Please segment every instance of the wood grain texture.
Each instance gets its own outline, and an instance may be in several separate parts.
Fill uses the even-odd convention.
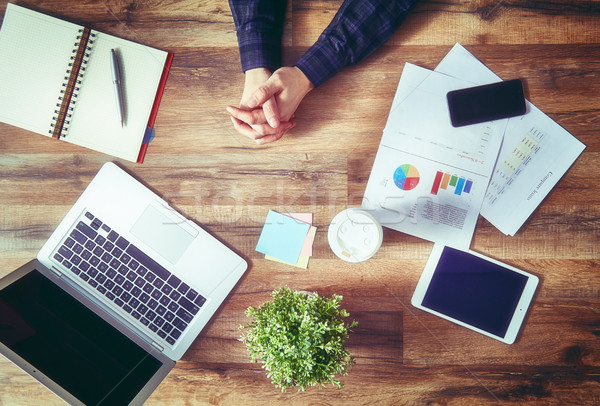
[[[277,143],[259,147],[233,130],[224,106],[238,103],[243,84],[231,11],[225,0],[120,1],[30,0],[20,3],[110,33],[173,52],[175,57],[156,123],[157,138],[151,143],[144,165],[125,163],[92,151],[0,124],[0,277],[32,258],[105,161],[117,162],[248,260],[249,270],[185,356],[147,402],[152,405],[241,404],[245,405],[298,404],[591,405],[600,404],[600,137],[600,0],[571,0],[561,1],[497,0],[421,1],[391,40],[358,65],[348,68],[307,96],[296,113],[298,127]],[[517,343],[508,346],[413,308],[409,302],[433,243],[385,229],[383,246],[373,259],[361,264],[344,264],[329,250],[326,228],[337,212],[360,204],[390,107],[405,61],[432,69],[457,41],[504,79],[524,78],[528,99],[588,147],[514,238],[505,236],[480,217],[471,248],[540,276],[541,284]],[[342,294],[344,306],[359,323],[347,345],[357,362],[345,378],[343,389],[311,388],[304,393],[276,390],[258,364],[251,363],[239,336],[238,326],[247,322],[243,310],[269,300],[271,290],[284,286],[326,294]],[[266,260],[254,250],[268,209],[313,213],[318,230],[308,270],[301,270]],[[284,39],[284,61],[291,65],[315,40],[332,19],[342,0],[289,0]],[[13,405],[63,404],[54,395],[2,357],[0,361],[0,404]],[[0,13],[4,13],[6,0],[0,2]]]

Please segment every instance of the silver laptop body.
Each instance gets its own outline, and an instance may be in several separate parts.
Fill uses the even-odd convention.
[[[50,281],[91,310],[161,364],[153,364],[152,375],[131,402],[135,403],[147,397],[189,347],[245,272],[247,264],[242,258],[197,225],[173,209],[168,203],[113,163],[107,163],[101,169],[38,253],[38,258],[2,280],[0,288],[9,286],[21,276],[30,274],[42,279]],[[44,374],[1,343],[8,357],[42,382],[71,403],[77,403],[63,386],[47,382],[49,378],[40,379]],[[0,290],[0,307],[3,302]]]

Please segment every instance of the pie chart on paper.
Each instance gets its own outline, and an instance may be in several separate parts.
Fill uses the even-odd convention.
[[[420,175],[417,169],[413,166],[409,164],[405,164],[398,167],[395,171],[393,177],[394,182],[397,187],[402,190],[407,191],[414,189],[418,184],[420,179]]]

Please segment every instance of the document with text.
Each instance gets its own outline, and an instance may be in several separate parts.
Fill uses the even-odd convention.
[[[410,64],[406,64],[395,96],[365,193],[362,208],[368,210],[386,227],[432,241],[463,249],[469,248],[473,233],[500,148],[507,120],[501,120],[456,128],[451,125],[446,99],[447,91],[471,86],[469,82]]]
[[[514,235],[566,172],[585,148],[585,145],[532,104],[527,101],[527,114],[509,119],[504,136],[504,140],[492,178],[481,209],[481,215],[502,232],[508,235]],[[464,48],[460,44],[456,44],[434,71],[465,80],[468,79],[475,85],[497,82],[501,79]]]

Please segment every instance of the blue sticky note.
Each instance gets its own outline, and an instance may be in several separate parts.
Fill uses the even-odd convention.
[[[311,225],[270,210],[268,214],[255,251],[260,252],[290,263],[297,263],[301,251]]]

